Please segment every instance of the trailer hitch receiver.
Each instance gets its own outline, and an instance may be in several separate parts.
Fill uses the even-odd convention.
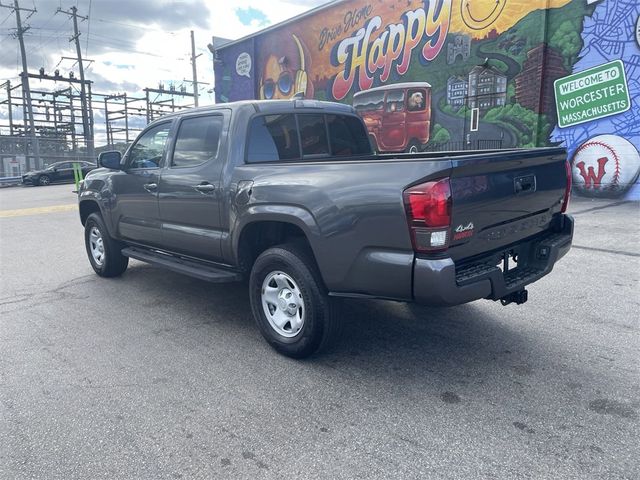
[[[516,303],[518,305],[525,303],[528,299],[528,291],[525,289],[523,289],[518,291],[511,293],[500,299],[501,304],[504,306],[508,305],[512,303]]]

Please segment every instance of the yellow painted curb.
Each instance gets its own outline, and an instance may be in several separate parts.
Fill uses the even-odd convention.
[[[20,209],[8,210],[0,210],[0,218],[17,217],[25,216],[46,214],[48,213],[63,212],[75,210],[78,208],[78,204],[68,204],[64,205],[57,205],[45,207],[40,207]]]

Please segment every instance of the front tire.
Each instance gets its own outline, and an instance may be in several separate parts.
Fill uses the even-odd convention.
[[[113,277],[120,276],[127,268],[129,259],[121,253],[123,247],[121,243],[110,237],[100,213],[92,213],[87,219],[85,223],[85,244],[87,253],[91,266],[98,275],[102,277]]]
[[[315,263],[308,249],[292,244],[287,244],[265,250],[258,258],[252,268],[249,284],[251,306],[254,318],[263,336],[272,347],[281,354],[298,359],[307,357],[328,347],[339,333],[340,323],[336,315],[332,299],[328,296]]]
[[[38,179],[38,185],[42,186],[46,186],[50,185],[51,181],[50,177],[47,175],[41,175]]]

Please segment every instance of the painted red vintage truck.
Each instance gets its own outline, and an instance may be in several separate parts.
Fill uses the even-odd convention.
[[[380,153],[401,152],[418,153],[429,140],[431,108],[431,84],[424,82],[407,82],[368,89],[354,94],[353,104],[359,116],[363,119],[375,147]]]

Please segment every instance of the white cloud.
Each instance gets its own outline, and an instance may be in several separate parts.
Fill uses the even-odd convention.
[[[322,0],[272,0],[266,3],[247,0],[134,0],[93,0],[90,22],[80,22],[82,53],[87,49],[88,58],[95,61],[86,68],[86,78],[94,81],[93,92],[109,94],[126,92],[130,95],[143,96],[143,87],[156,88],[161,80],[166,86],[172,81],[179,85],[183,79],[191,80],[190,47],[190,29],[195,31],[197,53],[202,54],[197,60],[198,80],[211,84],[200,89],[201,104],[214,103],[213,94],[207,93],[213,84],[213,69],[211,55],[206,46],[214,36],[235,40],[264,28],[255,22],[245,26],[237,16],[236,9],[254,8],[264,12],[270,25],[281,22],[326,2]],[[68,40],[72,33],[72,23],[62,14],[55,14],[57,6],[66,8],[77,1],[34,0],[38,12],[27,21],[32,28],[26,38],[29,71],[35,72],[43,65],[49,74],[57,66],[65,77],[71,69],[78,73],[73,61],[61,60],[62,56],[75,56],[74,46]],[[0,78],[11,79],[12,84],[18,84],[22,65],[16,62],[18,55],[18,41],[10,36],[15,20],[12,16],[0,27]],[[77,0],[79,14],[86,15],[89,8],[89,0]],[[32,79],[32,87],[55,89],[68,86],[64,84],[46,86]],[[104,130],[98,126],[101,117],[96,115],[96,132]],[[0,111],[0,119],[6,119],[6,112]],[[0,91],[0,99],[6,95]]]

